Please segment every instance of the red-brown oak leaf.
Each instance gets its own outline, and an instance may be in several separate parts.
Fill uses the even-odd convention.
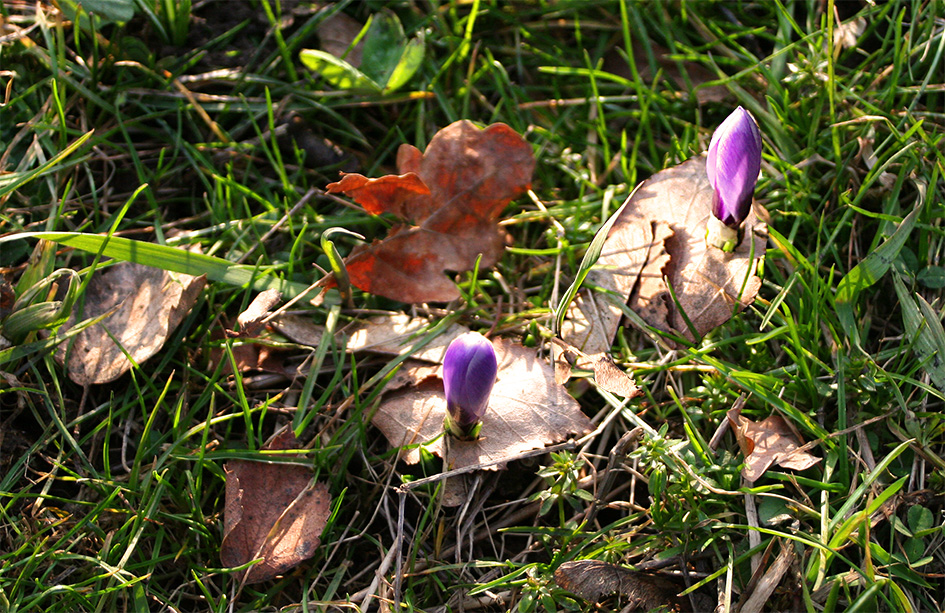
[[[424,153],[409,145],[402,145],[397,156],[399,174],[373,179],[349,173],[326,187],[329,193],[345,193],[373,214],[390,213],[408,222],[392,228],[387,238],[354,249],[345,262],[351,284],[365,291],[408,303],[451,301],[459,297],[458,288],[444,273],[471,270],[480,256],[482,268],[492,266],[500,258],[507,238],[497,223],[501,212],[509,202],[529,189],[535,161],[530,145],[509,126],[499,123],[480,129],[468,120],[460,120],[442,129],[433,137]]]

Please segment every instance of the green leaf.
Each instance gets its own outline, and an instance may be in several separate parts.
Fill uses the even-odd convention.
[[[573,283],[566,291],[554,312],[553,331],[556,335],[560,334],[561,327],[570,304],[576,295],[591,269],[600,257],[603,247],[611,229],[623,210],[622,205],[598,230],[583,257]],[[631,200],[639,186],[628,196],[624,205]]]
[[[422,34],[409,41],[404,49],[399,61],[387,80],[384,87],[385,92],[391,92],[398,89],[408,82],[410,78],[414,75],[421,65],[425,51],[425,46]]]
[[[37,168],[26,172],[16,172],[5,174],[0,177],[0,198],[18,189],[27,183],[46,174],[60,170],[57,166],[61,161],[73,153],[87,141],[93,134],[95,130],[90,130],[78,138],[51,159]],[[75,164],[82,160],[76,160]]]
[[[369,25],[364,41],[361,66],[365,74],[377,83],[386,83],[401,60],[406,44],[404,31],[401,22],[394,13],[389,10],[383,10],[373,16]]]
[[[0,243],[23,238],[38,238],[53,241],[92,253],[100,253],[104,256],[123,261],[133,262],[166,270],[195,276],[204,275],[209,279],[241,287],[250,287],[258,291],[274,288],[291,298],[308,290],[305,285],[276,278],[262,270],[233,264],[222,259],[177,248],[118,237],[70,232],[32,232],[0,237]]]
[[[78,0],[78,4],[88,13],[92,13],[110,21],[121,22],[126,22],[132,19],[135,14],[135,4],[134,0]]]
[[[909,508],[907,515],[907,519],[910,530],[915,534],[916,533],[928,530],[932,527],[934,520],[933,512],[929,509],[919,504],[915,504]]]
[[[932,289],[938,289],[945,288],[945,268],[938,266],[928,266],[919,271],[916,277],[917,281],[926,287]]]
[[[343,90],[367,90],[379,93],[382,88],[372,79],[347,62],[321,50],[309,49],[303,49],[300,53],[300,58],[303,63],[334,87]]]

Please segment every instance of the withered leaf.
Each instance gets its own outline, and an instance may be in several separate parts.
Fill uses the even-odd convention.
[[[696,335],[700,336],[725,322],[755,299],[761,283],[756,271],[766,247],[766,226],[753,209],[743,224],[743,238],[733,253],[705,246],[706,223],[710,215],[713,191],[705,172],[705,158],[700,156],[660,172],[643,182],[623,206],[605,244],[597,265],[588,277],[593,283],[628,299],[629,306],[651,327],[695,341],[686,319],[691,323]],[[586,297],[575,305],[582,315],[573,317],[567,341],[580,347],[579,343],[595,338],[594,345],[582,349],[589,353],[609,350],[621,317],[619,309],[607,305],[599,295],[595,304],[588,307]],[[586,327],[596,322],[604,326],[604,333],[592,336]],[[675,293],[678,306],[671,296],[670,285]]]
[[[13,287],[9,283],[3,276],[0,276],[0,319],[1,319],[8,315],[12,310],[16,297]]]
[[[555,381],[559,384],[564,384],[570,378],[572,364],[579,368],[593,371],[595,383],[601,388],[614,394],[626,398],[633,398],[643,393],[635,383],[632,377],[619,367],[609,355],[603,351],[589,355],[583,353],[568,345],[563,346],[556,341],[552,346],[552,353],[555,370]],[[563,326],[563,335],[567,333]]]
[[[504,250],[506,235],[496,223],[506,204],[529,189],[535,162],[530,145],[509,126],[499,123],[480,129],[471,122],[462,119],[442,129],[432,139],[424,153],[409,145],[402,145],[398,153],[399,174],[372,179],[349,173],[326,187],[329,193],[344,192],[373,214],[390,213],[413,224],[394,226],[386,239],[356,248],[344,261],[351,283],[362,290],[404,302],[450,301],[460,296],[455,284],[443,273],[471,270],[481,253],[483,267],[493,266]]]
[[[494,341],[498,363],[498,374],[488,408],[483,418],[480,438],[475,441],[450,440],[448,458],[443,432],[446,403],[441,379],[426,379],[414,388],[392,394],[384,399],[374,415],[373,422],[393,446],[400,446],[426,443],[427,450],[445,459],[450,469],[509,459],[522,452],[564,440],[571,434],[580,435],[590,431],[591,423],[565,388],[555,383],[553,367],[538,358],[532,349],[502,339]],[[404,460],[410,464],[420,461],[420,450],[415,447],[404,452]],[[495,470],[498,465],[488,467]]]
[[[688,599],[678,597],[677,593],[685,588],[670,580],[655,574],[644,573],[598,560],[581,560],[562,563],[555,571],[554,577],[558,586],[588,601],[598,602],[613,594],[618,594],[627,599],[628,606],[635,610],[648,611],[665,605],[676,611],[692,609]]]
[[[318,347],[322,341],[325,331],[323,326],[316,323],[310,318],[298,315],[282,313],[270,321],[271,325],[279,332],[292,341],[301,345],[312,347]]]
[[[782,416],[774,413],[760,422],[755,422],[740,414],[739,409],[733,409],[727,412],[727,417],[732,427],[745,458],[745,465],[742,470],[742,474],[746,480],[755,481],[761,477],[773,463],[787,469],[801,471],[812,467],[821,460],[801,448],[802,444],[799,440],[799,436],[790,426]]]
[[[249,305],[246,310],[241,313],[237,319],[240,335],[252,337],[257,335],[262,327],[262,320],[270,313],[270,309],[281,301],[282,297],[281,293],[273,287],[258,294]]]
[[[355,322],[341,331],[348,337],[345,347],[348,352],[367,352],[390,355],[400,355],[422,340],[425,331],[431,327],[432,322],[426,318],[414,317],[401,313],[392,313],[385,315],[379,315]],[[272,325],[281,333],[296,343],[313,347],[317,347],[322,340],[324,328],[308,319],[295,315],[280,315],[272,320]],[[446,349],[451,339],[467,331],[466,327],[459,324],[452,324],[422,347],[410,354],[412,358],[429,362],[441,363]]]
[[[281,463],[270,463],[233,460],[223,466],[227,476],[225,493],[224,534],[220,554],[222,565],[230,567],[240,566],[256,559],[263,560],[249,568],[238,577],[246,583],[256,583],[274,578],[314,555],[330,513],[330,496],[325,484],[313,483],[311,470],[304,466]],[[279,434],[267,445],[267,449],[295,449],[300,445],[289,429]]]
[[[93,318],[114,310],[107,318],[77,335],[68,354],[67,370],[71,379],[79,385],[99,384],[113,381],[132,367],[124,352],[128,353],[135,363],[139,364],[156,354],[193,306],[206,283],[205,276],[195,277],[128,262],[121,262],[93,276],[86,289],[83,318]],[[64,344],[57,352],[56,358],[65,362],[67,349]],[[74,313],[64,327],[68,328],[75,324],[77,317]],[[120,343],[120,347],[112,339],[112,335]]]
[[[315,29],[320,42],[321,49],[337,57],[342,58],[353,67],[358,68],[361,64],[364,42],[362,38],[352,49],[351,45],[361,32],[363,25],[351,17],[339,11],[323,19]]]
[[[346,346],[348,350],[357,352],[364,351],[393,355],[398,355],[408,350],[422,339],[423,331],[429,328],[431,324],[429,320],[400,313],[373,317],[359,323],[352,329]],[[469,330],[460,324],[453,324],[421,348],[411,354],[412,358],[430,362],[441,363],[447,347],[452,339]]]

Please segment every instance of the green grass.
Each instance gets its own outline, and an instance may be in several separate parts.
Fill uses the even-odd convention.
[[[34,331],[0,359],[0,610],[295,611],[397,605],[406,610],[457,610],[475,600],[490,610],[598,610],[555,585],[552,573],[564,560],[595,559],[631,566],[669,558],[667,571],[687,571],[678,588],[734,605],[749,590],[754,564],[769,565],[784,544],[797,554],[766,610],[845,611],[940,611],[945,604],[945,431],[941,326],[925,319],[942,315],[945,244],[945,9],[940,2],[615,2],[341,3],[319,11],[262,0],[220,13],[188,0],[137,0],[131,23],[66,21],[50,6],[3,2],[0,55],[0,273],[21,293],[58,268],[73,268],[85,283],[104,262],[93,253],[61,247],[29,262],[36,242],[27,232],[103,234],[175,247],[199,245],[216,276],[161,352],[114,383],[83,389],[70,382],[45,336]],[[612,352],[618,364],[632,371],[646,394],[628,404],[580,379],[570,389],[596,423],[613,418],[598,435],[565,455],[515,463],[499,474],[485,474],[466,514],[439,506],[435,484],[398,495],[395,485],[441,470],[437,462],[405,467],[369,422],[388,370],[386,358],[345,355],[343,336],[314,350],[284,345],[308,376],[292,382],[245,372],[235,377],[209,356],[234,348],[222,335],[260,289],[277,282],[297,293],[332,267],[320,239],[331,227],[382,238],[389,224],[321,191],[351,162],[368,177],[391,173],[399,144],[426,145],[438,129],[457,119],[506,123],[529,140],[538,161],[532,188],[544,208],[522,197],[506,210],[515,246],[494,269],[457,275],[466,299],[415,311],[532,343],[551,325],[552,309],[573,281],[595,232],[640,180],[705,150],[714,127],[739,103],[756,115],[764,137],[764,164],[756,195],[771,217],[763,287],[754,305],[692,347],[668,352],[631,327],[620,331]],[[315,557],[275,580],[242,589],[220,561],[226,460],[252,458],[277,427],[289,422],[300,432],[318,479],[329,485],[335,510]],[[383,6],[391,6],[409,35],[425,32],[426,57],[407,86],[388,94],[333,90],[303,67],[298,52],[315,45],[317,25],[337,9],[363,22]],[[739,397],[752,420],[782,414],[814,447],[822,463],[800,474],[775,467],[751,486],[739,478],[742,455],[731,433],[714,449],[707,444]],[[334,331],[376,309],[403,310],[406,306],[355,291],[353,308],[299,302],[294,308]],[[316,161],[291,123],[293,116],[315,139],[328,138],[348,154],[347,161]],[[854,48],[834,47],[837,10],[843,22],[862,17],[864,30]],[[638,426],[640,442],[609,459],[620,436]],[[693,93],[722,85],[726,98],[700,104]],[[778,521],[757,525],[746,510],[753,505]],[[356,241],[336,233],[330,238],[344,255]],[[148,256],[172,269],[175,258],[157,249]],[[602,608],[618,610],[626,603],[614,597]],[[661,65],[656,44],[672,53]]]

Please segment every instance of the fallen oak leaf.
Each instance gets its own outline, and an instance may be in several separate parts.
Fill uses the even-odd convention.
[[[742,470],[743,477],[749,481],[756,481],[774,464],[790,470],[802,471],[812,467],[822,460],[807,452],[800,441],[799,435],[792,429],[787,421],[780,414],[773,414],[759,422],[755,422],[740,414],[740,410],[736,408],[728,411],[727,416],[745,458],[745,465]]]
[[[762,283],[756,272],[766,248],[766,225],[753,207],[744,222],[742,239],[733,252],[727,253],[705,244],[706,224],[711,214],[713,190],[706,173],[704,157],[699,156],[662,171],[644,181],[621,208],[618,219],[609,234],[597,264],[588,277],[593,284],[626,298],[629,306],[649,325],[670,335],[692,341],[725,322],[753,301]],[[605,328],[603,337],[608,344],[606,348],[596,346],[583,349],[588,353],[609,350],[622,315],[619,309],[596,305],[587,306],[587,301],[576,303],[582,317],[571,317],[575,329],[569,333],[578,343],[589,334],[580,321],[602,321]]]
[[[128,355],[136,364],[140,364],[157,353],[194,305],[206,283],[206,276],[195,277],[130,262],[120,262],[93,276],[86,289],[83,317],[92,318],[114,311],[99,323],[80,332],[68,350],[66,345],[61,345],[56,354],[57,360],[66,365],[69,377],[79,385],[99,384],[113,381],[133,367]],[[64,326],[64,330],[74,326],[79,316],[74,313]]]
[[[497,224],[499,216],[509,202],[529,189],[535,162],[530,145],[509,126],[499,123],[480,129],[471,122],[462,119],[442,129],[433,137],[424,153],[409,145],[402,145],[397,156],[399,174],[373,179],[354,174],[345,174],[341,180],[327,186],[327,193],[345,193],[373,214],[391,213],[414,224],[394,226],[386,239],[355,248],[345,262],[351,284],[367,292],[410,303],[450,301],[460,296],[455,284],[444,275],[445,271],[460,272],[473,269],[481,254],[481,267],[490,267],[501,257],[507,237]]]
[[[606,351],[596,353],[588,355],[558,339],[554,339],[551,346],[552,350],[552,359],[554,366],[556,383],[563,385],[572,376],[572,366],[582,369],[589,370],[594,373],[594,382],[600,388],[619,396],[630,399],[642,394],[642,390],[638,387],[632,377],[618,366]],[[564,326],[562,334],[568,334]]]
[[[225,464],[226,482],[224,520],[224,533],[220,554],[222,565],[229,567],[241,566],[260,557],[262,561],[248,568],[239,575],[241,582],[254,583],[269,580],[285,572],[313,555],[320,541],[320,536],[330,514],[330,496],[325,484],[313,483],[311,470],[304,466],[281,463],[269,463],[234,460]],[[299,443],[289,429],[274,437],[265,448],[270,450],[299,448]]]
[[[613,594],[618,594],[627,599],[627,610],[640,610],[647,611],[665,606],[671,611],[682,611],[691,609],[690,601],[676,595],[686,587],[658,574],[643,572],[597,560],[579,560],[562,563],[554,572],[555,583],[560,587],[590,602],[598,602]]]
[[[420,317],[414,317],[401,313],[392,313],[385,315],[379,315],[355,322],[341,331],[348,336],[344,349],[350,353],[368,352],[396,356],[412,349],[415,344],[420,342],[433,324],[430,320]],[[324,335],[324,327],[314,323],[311,319],[289,314],[282,314],[272,319],[271,324],[276,330],[295,343],[312,347],[318,347]],[[450,339],[470,330],[459,324],[451,324],[439,335],[412,352],[410,358],[435,363],[441,363]]]
[[[581,436],[592,429],[590,421],[564,387],[555,382],[553,368],[538,358],[534,350],[502,339],[493,342],[498,363],[498,374],[482,424],[479,439],[472,441],[450,440],[447,454],[443,424],[446,413],[446,402],[441,379],[426,378],[416,387],[390,395],[383,400],[371,420],[394,447],[422,443],[427,450],[445,459],[450,469],[494,462],[490,469],[499,469],[502,459],[511,458],[522,452],[541,448],[548,444],[562,441],[572,434]],[[404,452],[403,459],[408,463],[418,463],[421,458],[420,449],[415,446]]]

